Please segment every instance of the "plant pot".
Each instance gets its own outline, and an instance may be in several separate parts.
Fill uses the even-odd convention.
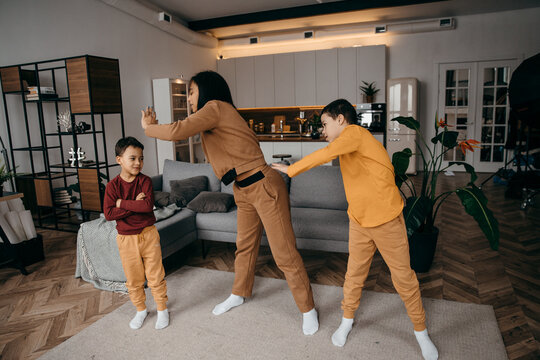
[[[369,103],[373,103],[374,99],[374,96],[372,95],[366,95],[366,102]]]
[[[434,227],[434,232],[414,232],[413,235],[409,237],[409,245],[410,261],[411,267],[414,271],[419,273],[426,272],[430,269],[434,256],[439,232],[438,228]]]
[[[314,139],[319,139],[320,137],[320,133],[317,131],[313,131],[311,134],[311,138]]]

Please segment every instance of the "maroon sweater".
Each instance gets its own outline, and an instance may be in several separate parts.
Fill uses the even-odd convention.
[[[104,197],[103,211],[106,219],[109,221],[116,220],[118,233],[122,235],[130,235],[139,234],[145,227],[153,225],[156,221],[153,211],[154,198],[151,179],[140,172],[132,182],[127,182],[118,175],[107,184]],[[147,196],[142,200],[135,200],[137,195],[142,192]],[[119,209],[116,206],[117,199],[122,199]]]

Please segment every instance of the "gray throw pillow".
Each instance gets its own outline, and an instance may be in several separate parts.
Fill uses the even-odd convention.
[[[169,204],[175,203],[177,206],[184,207],[202,191],[206,191],[208,188],[208,178],[205,176],[197,176],[189,178],[180,180],[170,180],[170,186],[171,190],[169,200]]]
[[[196,212],[202,213],[217,212],[227,212],[234,204],[234,199],[233,195],[225,193],[219,192],[213,192],[203,191],[195,197],[192,201],[188,203],[187,207],[192,210]]]
[[[154,192],[154,205],[159,208],[165,207],[165,206],[169,205],[169,200],[170,194],[169,192],[155,191]]]

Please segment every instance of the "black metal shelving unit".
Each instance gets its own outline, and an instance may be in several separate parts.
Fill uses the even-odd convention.
[[[84,221],[101,212],[103,193],[100,185],[102,174],[108,182],[111,177],[109,169],[119,164],[109,162],[107,151],[106,125],[104,115],[115,114],[119,121],[122,138],[125,134],[121,94],[118,60],[87,55],[64,58],[0,67],[3,99],[11,160],[10,168],[17,172],[15,152],[27,152],[30,164],[30,171],[26,174],[19,174],[15,177],[26,182],[25,201],[36,201],[36,206],[29,206],[33,211],[39,227],[76,232],[80,221],[76,220],[75,211],[82,211]],[[93,144],[93,162],[82,166],[75,162],[76,167],[71,167],[69,163],[51,163],[51,158],[67,159],[66,149],[72,146],[76,150],[79,146],[79,137],[91,136]],[[22,107],[22,117],[26,133],[26,144],[14,144],[7,97],[19,97],[17,104]],[[74,209],[72,204],[55,204],[54,199],[55,188],[68,188],[69,177],[77,177],[80,187],[79,199],[81,203],[81,209]],[[71,116],[71,132],[63,131],[57,122],[55,131],[46,130],[45,115],[53,115],[56,120],[61,111],[59,104],[66,104]],[[93,200],[97,194],[85,195],[79,177],[82,169],[95,169],[99,196],[98,203]],[[41,79],[45,79],[57,95],[60,90],[67,92],[58,97],[44,96],[41,92]],[[91,129],[80,133],[76,131],[77,117],[83,117],[91,122]],[[27,100],[27,86],[36,86],[38,91],[38,99]],[[49,194],[43,194],[43,187],[38,188],[39,180],[47,180]],[[33,158],[37,153],[42,155],[43,164],[39,164],[43,170],[39,170]],[[39,128],[39,142],[32,139],[31,132],[33,128]],[[58,88],[59,76],[62,76],[64,89]],[[51,103],[55,109],[45,108],[45,103]],[[98,148],[98,141],[101,141],[102,157]],[[35,116],[29,115],[31,105],[35,107],[32,112]],[[34,190],[27,185],[34,182]],[[66,228],[61,224],[72,225]],[[16,189],[24,193],[25,189]],[[95,125],[101,125],[98,130]],[[87,157],[91,151],[86,151]],[[52,156],[55,151],[57,156]],[[71,140],[69,145],[67,139]]]

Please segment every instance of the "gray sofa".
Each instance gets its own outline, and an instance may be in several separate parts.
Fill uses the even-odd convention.
[[[291,210],[291,218],[299,249],[308,249],[341,252],[348,252],[348,225],[347,204],[344,191],[342,178],[338,167],[330,166],[320,166],[291,179],[287,177],[285,182],[289,182]],[[225,213],[196,213],[188,209],[183,209],[171,217],[156,224],[161,237],[164,258],[196,239],[230,242],[236,242],[236,206]],[[195,164],[166,160],[164,166],[163,174],[156,176],[152,178],[154,190],[170,191],[169,181],[184,179],[201,175],[207,176],[209,181],[209,191],[219,191],[233,194],[232,185],[226,186],[215,176],[209,164]],[[262,243],[267,245],[267,238],[263,235]]]
[[[341,174],[338,167],[321,166],[291,179],[283,175],[290,188],[291,218],[299,249],[307,249],[340,252],[348,252],[348,217],[346,212],[347,206]],[[81,224],[77,237],[77,260],[75,276],[93,284],[97,288],[104,290],[126,292],[124,275],[116,243],[116,222],[107,221],[103,217]],[[225,213],[198,213],[186,208],[163,220],[156,222],[156,228],[160,234],[163,259],[171,255],[197,239],[230,242],[236,242],[236,206]],[[233,193],[232,184],[228,186],[223,185],[214,174],[209,164],[195,164],[165,160],[163,174],[152,178],[154,190],[170,192],[170,180],[180,180],[202,175],[208,178],[209,191]],[[267,238],[263,235],[262,243],[267,245]]]

